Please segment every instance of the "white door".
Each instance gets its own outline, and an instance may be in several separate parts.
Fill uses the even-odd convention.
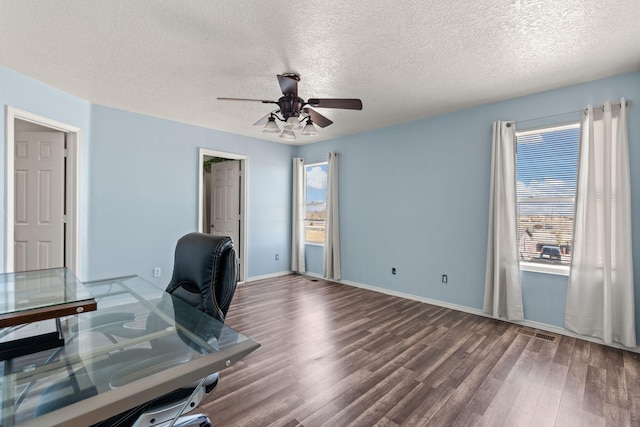
[[[211,171],[211,189],[212,193],[211,198],[211,228],[210,233],[216,235],[222,235],[231,237],[237,247],[239,241],[240,225],[240,160],[229,160],[223,162],[212,164]]]
[[[15,210],[14,233],[14,271],[21,271],[60,267],[64,266],[64,143],[65,134],[61,132],[16,132],[15,141]]]
[[[241,216],[240,193],[240,181],[241,177],[240,160],[229,160],[218,163],[211,164],[211,207],[210,205],[211,224],[210,234],[228,236],[232,238],[238,258],[238,262],[241,266],[242,261],[240,258],[240,224]]]

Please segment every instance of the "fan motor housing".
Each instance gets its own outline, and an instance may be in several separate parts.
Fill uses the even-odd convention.
[[[305,101],[302,98],[289,95],[285,95],[278,100],[278,105],[280,109],[281,114],[285,120],[290,117],[297,117],[300,115],[302,107],[305,105]]]

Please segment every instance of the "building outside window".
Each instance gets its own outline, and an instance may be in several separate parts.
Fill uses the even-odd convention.
[[[305,165],[306,200],[305,201],[305,239],[306,243],[323,245],[325,241],[326,220],[327,208],[327,190],[328,162]]]
[[[517,221],[518,248],[521,265],[547,265],[570,266],[573,240],[575,208],[575,201],[580,134],[579,122],[573,124],[516,133],[517,148],[516,161],[516,168],[518,212]]]

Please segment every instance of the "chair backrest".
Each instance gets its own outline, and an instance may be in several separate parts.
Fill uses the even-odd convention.
[[[190,233],[179,239],[176,245],[174,267],[172,278],[166,290],[175,296],[185,301],[224,323],[226,315],[237,285],[237,259],[231,238],[224,236],[216,236],[200,233]]]

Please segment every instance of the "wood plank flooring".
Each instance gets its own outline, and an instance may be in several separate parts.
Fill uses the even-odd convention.
[[[221,374],[219,385],[198,409],[209,415],[215,426],[274,426],[283,427],[346,426],[640,426],[640,355],[564,336],[557,336],[553,342],[523,334],[520,326],[383,294],[297,275],[240,284],[228,313],[227,324],[261,343],[260,348]]]

